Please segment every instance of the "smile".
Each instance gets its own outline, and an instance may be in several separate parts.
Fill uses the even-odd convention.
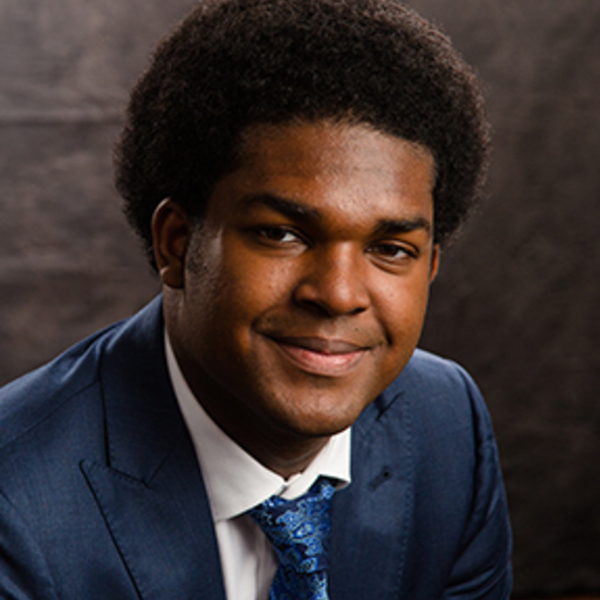
[[[351,372],[366,355],[368,349],[346,341],[333,339],[333,340],[309,337],[300,337],[296,338],[270,338],[285,357],[302,370],[308,373],[328,377],[341,377]]]

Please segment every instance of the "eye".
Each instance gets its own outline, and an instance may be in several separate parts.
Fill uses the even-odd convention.
[[[415,258],[417,257],[417,252],[412,248],[404,244],[388,242],[383,242],[369,246],[367,252],[379,258],[388,262],[396,263]]]
[[[279,226],[263,226],[253,229],[258,238],[262,241],[273,244],[284,245],[296,243],[302,243],[302,240],[299,234],[287,227]]]

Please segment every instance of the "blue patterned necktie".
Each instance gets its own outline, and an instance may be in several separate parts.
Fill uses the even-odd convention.
[[[276,572],[270,589],[269,600],[329,600],[327,588],[327,573],[329,565],[329,541],[331,524],[330,513],[331,502],[335,489],[329,480],[320,477],[306,494],[294,500],[286,500],[274,495],[249,511],[250,516],[256,521],[273,545],[279,560],[279,566]]]

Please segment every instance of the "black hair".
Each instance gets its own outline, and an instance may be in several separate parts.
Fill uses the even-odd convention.
[[[243,130],[256,123],[283,123],[294,120],[342,119],[364,124],[427,147],[435,158],[434,231],[436,242],[443,243],[459,227],[481,194],[489,146],[488,125],[475,75],[439,29],[396,0],[201,0],[195,10],[158,46],[151,65],[133,88],[125,125],[115,151],[116,185],[124,199],[127,218],[142,238],[152,263],[151,219],[156,206],[167,196],[179,202],[192,217],[201,218],[214,184],[230,169]]]

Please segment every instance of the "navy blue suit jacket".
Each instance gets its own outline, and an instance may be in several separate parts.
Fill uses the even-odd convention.
[[[225,600],[217,546],[205,489],[191,442],[170,385],[164,356],[160,299],[155,301],[135,316],[85,340],[49,364],[0,390],[0,598],[16,600]],[[506,599],[510,593],[510,536],[505,497],[490,420],[480,395],[467,373],[452,363],[418,350],[397,380],[365,410],[352,429],[352,485],[334,496],[330,588],[332,600]]]

